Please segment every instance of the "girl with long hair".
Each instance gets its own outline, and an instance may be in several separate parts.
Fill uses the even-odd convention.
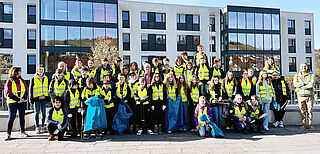
[[[185,76],[181,74],[180,76],[179,74],[178,81],[178,87],[177,92],[178,90],[178,95],[180,95],[182,100],[181,109],[182,115],[182,119],[183,123],[182,126],[182,130],[185,131],[188,129],[188,119],[189,121],[188,112],[188,101],[187,97],[188,91],[188,86],[185,79]]]

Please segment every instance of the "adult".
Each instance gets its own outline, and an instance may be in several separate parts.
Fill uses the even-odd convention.
[[[29,136],[25,131],[25,112],[27,104],[28,90],[28,88],[25,82],[21,77],[21,68],[19,67],[11,67],[9,71],[9,78],[6,83],[4,88],[5,92],[5,95],[7,99],[8,110],[9,112],[9,117],[7,125],[7,136],[5,139],[6,141],[11,139],[11,132],[16,115],[18,109],[19,114],[20,126],[21,136],[24,138]]]
[[[88,60],[88,75],[89,77],[93,77],[96,82],[97,77],[96,76],[97,72],[96,74],[97,70],[94,65],[94,60],[90,60],[92,59]]]
[[[276,97],[276,102],[280,105],[280,109],[279,111],[275,110],[273,111],[275,118],[274,127],[284,127],[283,118],[285,114],[285,107],[282,105],[285,105],[286,101],[290,101],[290,90],[288,85],[284,78],[279,76],[278,73],[274,72],[273,71],[272,78],[272,84],[274,88]]]
[[[48,78],[45,74],[44,65],[40,64],[37,68],[37,71],[32,78],[30,82],[29,89],[29,103],[30,101],[33,105],[34,103],[35,115],[35,122],[36,130],[35,130],[37,134],[43,133],[45,128],[44,125],[45,125],[46,113],[46,105],[48,101],[50,101],[49,93],[48,91],[49,85]],[[41,126],[39,123],[39,116],[41,110]]]
[[[308,72],[308,68],[307,64],[303,63],[301,64],[300,65],[300,72],[295,75],[293,80],[296,91],[298,98],[298,102],[300,110],[302,122],[302,126],[300,128],[301,130],[305,130],[306,120],[306,112],[308,115],[308,125],[310,130],[315,130],[315,129],[312,125],[312,115],[313,117],[312,110],[314,102],[314,93],[315,81],[314,76],[310,73]]]
[[[114,83],[118,82],[118,74],[123,73],[123,68],[121,66],[122,59],[119,57],[118,57],[115,62],[116,63],[112,65],[112,71],[113,81]]]
[[[194,58],[194,65],[195,67],[199,67],[200,65],[200,61],[202,56],[204,56],[206,61],[206,65],[209,66],[208,63],[207,55],[205,54],[203,50],[203,46],[202,45],[198,45],[197,47],[197,51],[199,51],[195,54],[193,60]]]
[[[72,73],[68,72],[66,66],[66,64],[62,61],[58,63],[58,69],[61,69],[63,71],[64,77],[69,83],[70,78],[71,79],[74,79],[74,75],[73,77]],[[52,77],[52,79],[55,79],[55,74],[53,74]]]
[[[71,72],[76,79],[79,79],[77,78],[81,77],[81,72],[83,68],[83,64],[81,59],[77,59],[75,63],[75,65]]]
[[[98,68],[96,72],[98,73],[96,74],[97,80],[97,84],[100,86],[104,85],[103,84],[103,80],[104,82],[103,78],[105,74],[106,75],[110,72],[112,72],[110,65],[108,64],[108,60],[107,58],[103,58],[102,60],[101,58],[101,63],[102,63]]]
[[[264,70],[266,70],[268,74],[268,76],[272,76],[273,72],[275,72],[279,74],[280,74],[280,70],[279,69],[276,65],[274,61],[274,59],[275,58],[271,57],[267,60],[266,67],[265,65]]]
[[[149,63],[145,63],[144,66],[144,73],[145,74],[141,75],[145,77],[147,87],[150,88],[152,80],[153,74],[151,71],[151,67]]]

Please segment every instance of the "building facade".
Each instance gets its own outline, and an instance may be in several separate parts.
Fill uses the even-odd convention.
[[[115,0],[0,0],[0,53],[13,58],[13,66],[21,66],[24,78],[29,79],[33,76],[36,66],[41,63],[46,65],[46,72],[54,72],[58,61],[65,61],[69,69],[73,67],[76,56],[85,59],[96,39],[103,38],[110,39],[113,45],[118,46],[120,53],[123,57],[125,65],[136,60],[141,68],[141,62],[146,60],[150,62],[153,57],[163,58],[168,57],[172,66],[176,57],[180,55],[182,51],[187,51],[191,59],[196,52],[196,46],[200,44],[204,46],[204,50],[207,55],[210,66],[215,57],[221,57],[224,69],[239,72],[251,67],[258,71],[264,68],[266,59],[272,56],[279,67],[283,76],[293,76],[299,69],[299,63],[306,62],[313,72],[315,68],[314,49],[314,13],[288,12],[282,11],[278,8],[270,8],[235,6],[218,7],[182,5]]]

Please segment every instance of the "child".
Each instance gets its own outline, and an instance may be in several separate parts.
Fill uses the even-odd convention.
[[[120,81],[115,84],[113,89],[115,90],[116,108],[117,108],[119,103],[123,98],[124,100],[124,102],[127,103],[131,96],[131,92],[129,87],[127,83],[125,83],[125,75],[123,73],[119,73],[118,76],[118,80]]]
[[[197,127],[198,132],[201,137],[208,136],[209,136],[210,127],[208,125],[205,121],[201,121],[200,118],[200,117],[202,114],[206,114],[209,118],[211,122],[212,118],[212,117],[210,109],[206,104],[206,100],[204,96],[200,96],[199,99],[199,103],[196,108],[194,112],[194,118],[195,124]]]
[[[181,73],[182,75],[184,70],[182,63],[181,57],[177,57],[175,61],[175,65],[173,71],[174,69],[174,75],[177,80],[178,78],[179,77]]]
[[[88,74],[88,68],[84,67],[81,72],[81,77],[78,79],[79,89],[82,94],[83,89],[87,86],[86,83],[87,78],[89,77]]]
[[[63,98],[64,97],[63,95],[68,88],[68,81],[64,78],[64,74],[62,70],[60,69],[56,69],[55,77],[54,78],[50,83],[49,90],[49,94],[51,98],[52,101],[52,103],[55,98],[55,97],[59,97]]]
[[[154,133],[162,133],[162,129],[164,125],[165,114],[166,102],[164,98],[167,98],[166,89],[163,84],[159,73],[155,73],[152,80],[151,84],[151,88],[149,88],[151,96],[150,95],[151,98],[152,120],[154,128]]]
[[[228,97],[226,98],[229,99],[231,101],[233,100],[235,95],[237,92],[237,87],[238,83],[233,72],[232,71],[228,71],[225,78],[223,79],[222,83],[222,87],[223,91],[227,94]]]
[[[105,134],[109,135],[110,134],[114,134],[114,132],[112,128],[112,124],[114,116],[116,113],[117,112],[114,104],[112,100],[112,99],[114,96],[114,92],[110,83],[110,81],[106,80],[105,80],[100,92],[101,94],[104,98],[105,110],[107,122],[107,128],[105,132]],[[107,76],[106,74],[105,76]]]
[[[160,72],[162,72],[161,68],[159,64],[159,59],[157,58],[153,58],[152,61],[153,66],[152,66],[151,70],[152,74],[156,73],[163,74]]]
[[[243,96],[243,100],[245,101],[249,100],[252,95],[255,95],[255,87],[252,83],[252,81],[248,79],[248,72],[245,70],[242,75],[243,77],[244,78],[240,79],[240,83],[238,85],[238,93],[242,95]]]
[[[237,131],[240,132],[247,133],[246,127],[247,128],[249,126],[250,122],[250,118],[247,118],[247,108],[248,110],[247,104],[245,104],[242,100],[242,96],[240,94],[236,94],[234,99],[233,104],[230,109],[230,113],[231,117],[233,120]]]
[[[184,75],[187,81],[188,86],[192,85],[191,84],[191,78],[193,77],[194,71],[193,65],[192,62],[189,61],[186,65],[184,73]]]
[[[224,72],[221,67],[221,60],[219,58],[215,58],[214,61],[214,66],[213,64],[212,69],[211,73],[212,71],[212,76],[218,76],[220,81],[221,82],[222,82],[222,78],[224,78]]]
[[[165,64],[162,71],[162,78],[165,79],[167,74],[169,73],[173,73],[173,72],[170,66],[168,65],[170,64]]]
[[[206,64],[206,60],[204,56],[200,57],[200,62],[199,66],[196,70],[195,73],[196,71],[196,76],[198,77],[200,86],[201,86],[201,93],[204,94],[206,89],[207,89],[206,86],[207,86],[206,84],[209,80],[210,79],[209,74],[210,74],[209,70],[210,72],[208,65]]]
[[[60,141],[62,140],[68,123],[68,119],[63,108],[62,107],[63,100],[62,98],[58,96],[59,97],[55,97],[54,102],[54,107],[50,109],[48,115],[47,119],[48,125],[47,127],[50,135],[49,137],[49,141],[53,141],[53,140],[57,139]]]
[[[144,125],[146,126],[147,131],[149,135],[153,135],[153,133],[151,129],[152,125],[151,120],[151,113],[150,100],[149,95],[150,97],[146,83],[145,77],[140,77],[139,80],[139,84],[140,84],[138,88],[135,92],[134,97],[136,101],[136,106],[138,118],[137,120],[138,122],[138,129],[137,135],[139,136],[142,134]]]
[[[197,131],[196,130],[196,128],[194,118],[193,119],[195,109],[198,104],[199,100],[199,96],[201,96],[200,89],[199,91],[199,86],[198,82],[197,77],[193,76],[192,78],[191,76],[191,84],[188,88],[188,96],[189,106],[188,110],[189,114],[189,129],[193,132]]]
[[[185,131],[188,129],[188,118],[189,120],[188,113],[188,101],[187,96],[188,92],[187,92],[188,90],[186,81],[184,75],[180,74],[178,78],[178,90],[177,88],[178,95],[180,95],[182,99],[181,109],[182,115],[182,119],[183,123],[182,126],[182,130]]]
[[[250,124],[250,132],[254,132],[254,126],[257,126],[257,131],[258,133],[262,133],[262,125],[264,118],[259,118],[263,113],[262,111],[261,104],[259,104],[256,96],[254,94],[249,101],[248,99],[248,119],[249,117],[251,122],[252,121]]]
[[[128,85],[129,86],[131,93],[130,91],[131,95],[131,96],[128,102],[128,106],[129,106],[133,113],[134,114],[130,117],[129,122],[129,126],[130,124],[129,130],[131,134],[134,133],[135,120],[136,112],[136,103],[134,99],[134,94],[139,85],[139,80],[138,82],[136,73],[132,72],[129,74]],[[136,129],[138,129],[138,126],[136,126]]]
[[[123,69],[123,73],[125,76],[125,82],[127,83],[128,82],[129,72],[129,68],[126,66],[124,66]]]
[[[129,75],[130,73],[134,73],[137,75],[135,76],[139,76],[143,73],[139,70],[138,64],[136,62],[132,62],[130,65],[130,70]]]

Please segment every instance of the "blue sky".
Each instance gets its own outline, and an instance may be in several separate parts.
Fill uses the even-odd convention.
[[[248,6],[267,7],[271,7],[280,8],[280,10],[284,11],[288,11],[305,12],[314,13],[314,17],[315,23],[314,22],[315,49],[320,48],[320,42],[319,44],[320,38],[320,28],[319,30],[320,21],[319,16],[320,18],[320,1],[318,0],[135,0],[133,1],[152,2],[163,3],[178,4],[195,5],[208,6],[219,7],[223,7],[227,5],[241,5]]]

